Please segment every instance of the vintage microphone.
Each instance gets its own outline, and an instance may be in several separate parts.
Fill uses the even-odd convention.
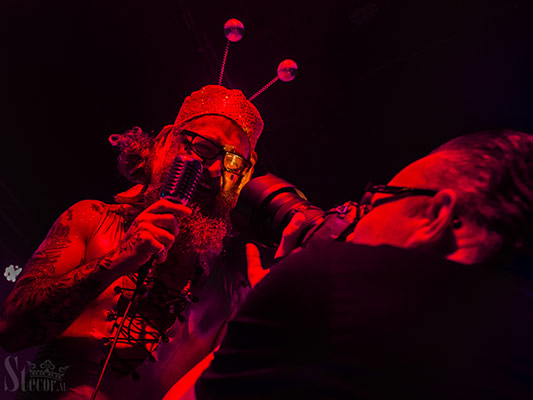
[[[178,155],[174,160],[165,180],[160,197],[183,205],[188,206],[202,174],[203,166],[201,161],[191,156],[183,155]],[[137,280],[134,295],[138,295],[141,287],[150,269],[153,265],[156,256],[154,255],[151,259],[138,270]]]
[[[161,192],[161,198],[167,199],[187,206],[191,199],[202,174],[203,166],[201,161],[191,156],[185,155],[178,155],[174,160],[172,165],[168,173]],[[144,282],[157,255],[153,255],[150,260],[146,263],[138,270],[137,275],[136,288],[128,303],[120,324],[112,342],[96,386],[90,400],[95,400],[97,394],[112,354],[124,325],[127,316],[134,299],[140,292]]]
[[[163,198],[188,206],[189,203],[193,195],[202,173],[203,167],[201,160],[190,156],[181,155],[176,157],[170,169],[162,189],[161,198]]]

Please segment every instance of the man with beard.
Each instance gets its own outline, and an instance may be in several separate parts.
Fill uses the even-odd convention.
[[[64,378],[68,392],[53,393],[54,398],[89,398],[94,389],[111,342],[124,316],[125,321],[97,398],[108,399],[124,396],[131,398],[161,398],[173,384],[217,346],[225,328],[225,323],[249,290],[246,269],[236,261],[239,251],[223,250],[230,234],[229,212],[235,204],[240,189],[250,178],[256,158],[254,148],[264,125],[257,110],[239,91],[213,85],[202,88],[185,99],[174,125],[165,127],[155,140],[144,134],[137,128],[123,135],[112,135],[110,141],[120,147],[119,169],[138,185],[116,196],[117,204],[105,204],[99,201],[88,200],[77,203],[60,216],[39,248],[29,261],[22,276],[4,305],[0,327],[2,347],[11,352],[42,343],[35,365],[47,359],[57,366],[68,366]],[[203,174],[190,208],[159,197],[163,183],[175,156],[186,154],[203,161]],[[154,260],[144,286],[125,318],[125,309],[134,292],[138,268]],[[40,398],[47,393],[33,393]]]

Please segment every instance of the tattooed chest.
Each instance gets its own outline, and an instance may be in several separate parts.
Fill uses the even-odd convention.
[[[91,260],[102,256],[108,253],[112,250],[116,248],[119,242],[120,236],[116,239],[112,237],[99,237],[92,240],[87,244],[86,252],[85,254],[86,260]]]
[[[102,218],[98,226],[88,242],[86,248],[86,259],[88,260],[100,257],[112,250],[116,249],[125,234],[131,223],[131,217],[120,210],[109,210]]]

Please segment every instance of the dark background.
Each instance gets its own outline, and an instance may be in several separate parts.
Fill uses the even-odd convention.
[[[532,7],[527,0],[508,0],[300,1],[227,1],[213,2],[193,0],[41,1],[3,0],[0,10],[1,63],[0,252],[0,273],[11,264],[23,266],[59,214],[75,202],[89,198],[111,201],[113,195],[129,186],[115,171],[116,156],[106,138],[136,125],[156,134],[163,126],[173,122],[184,96],[204,85],[217,83],[218,71],[226,40],[222,30],[225,20],[234,17],[243,21],[247,30],[242,41],[231,45],[225,84],[240,89],[249,97],[274,77],[279,61],[292,57],[299,65],[298,77],[289,84],[278,82],[254,101],[266,124],[258,146],[258,173],[272,172],[297,185],[315,205],[325,208],[358,197],[367,181],[387,182],[397,170],[454,136],[479,130],[504,127],[533,133],[533,104]],[[6,297],[14,284],[0,278],[0,302]]]

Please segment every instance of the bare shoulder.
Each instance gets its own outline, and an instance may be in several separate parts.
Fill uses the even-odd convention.
[[[95,200],[85,200],[74,204],[61,214],[53,224],[43,241],[25,265],[24,272],[17,285],[19,289],[29,284],[34,285],[34,281],[44,282],[49,278],[62,275],[77,268],[84,263],[87,239],[99,222],[107,207],[105,203]]]
[[[70,207],[61,215],[60,220],[69,225],[82,237],[86,238],[89,237],[96,227],[103,216],[109,208],[114,206],[98,200],[83,200],[76,203]]]
[[[105,212],[106,208],[112,206],[101,201],[92,199],[88,199],[86,200],[82,200],[78,202],[71,206],[68,210],[70,210],[89,213],[101,215]]]

